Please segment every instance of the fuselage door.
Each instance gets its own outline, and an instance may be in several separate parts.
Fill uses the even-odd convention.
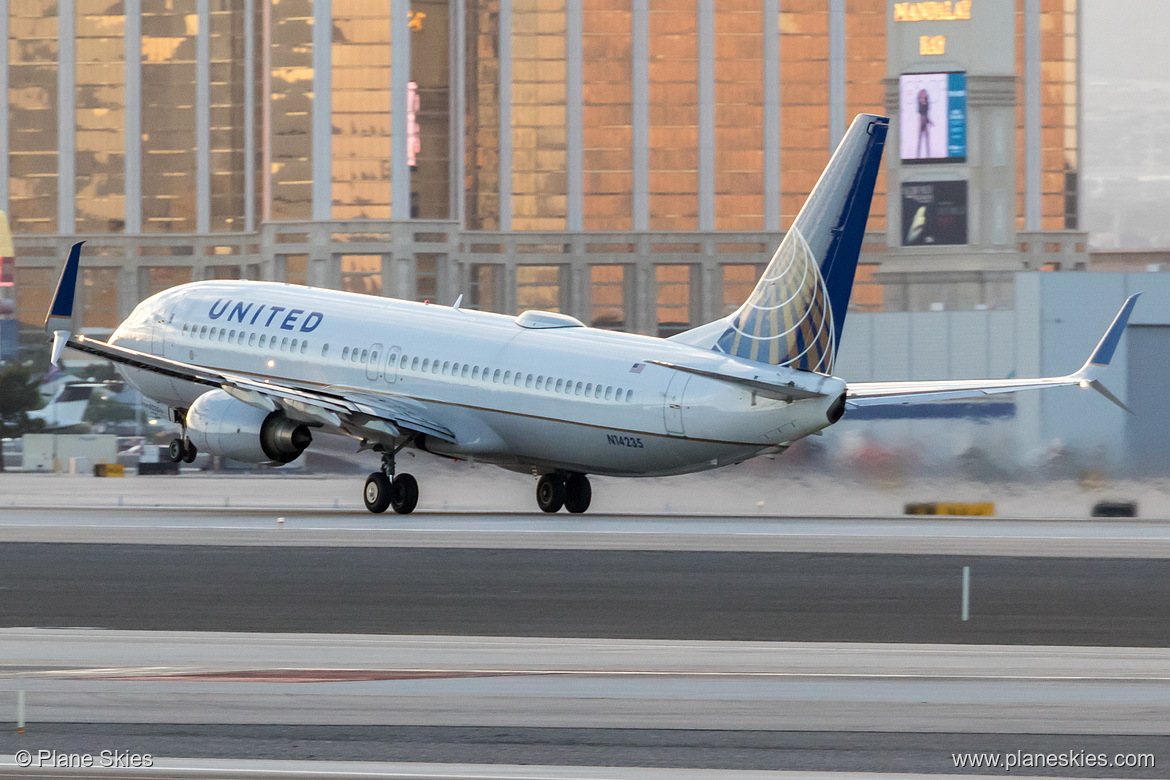
[[[369,358],[366,363],[366,377],[371,381],[377,381],[381,373],[383,352],[383,345],[379,343],[375,343],[370,348]]]
[[[396,382],[398,364],[401,354],[401,347],[397,346],[392,346],[387,352],[387,356],[384,374],[384,378],[387,383],[392,384]]]
[[[664,415],[665,428],[668,434],[681,436],[685,434],[682,416],[682,410],[683,398],[686,387],[690,380],[690,375],[675,371],[669,382],[665,396]]]
[[[161,357],[165,356],[165,347],[166,335],[175,311],[175,304],[171,302],[150,312],[151,340],[151,354]]]

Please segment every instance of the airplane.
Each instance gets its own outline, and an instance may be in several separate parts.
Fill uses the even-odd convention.
[[[28,418],[44,420],[45,424],[44,430],[49,431],[80,425],[88,408],[89,402],[94,389],[106,386],[101,382],[85,382],[72,378],[63,378],[54,388],[44,407],[27,413]]]
[[[411,513],[420,497],[416,478],[396,471],[396,456],[405,448],[534,474],[538,507],[545,512],[586,512],[593,496],[588,475],[643,477],[698,472],[777,452],[838,422],[850,407],[970,397],[1065,385],[1089,386],[1124,407],[1100,382],[1137,299],[1129,298],[1082,369],[1068,376],[1025,379],[880,382],[851,382],[832,375],[888,128],[888,118],[862,113],[851,126],[746,303],[726,317],[665,339],[590,328],[568,314],[531,310],[514,317],[451,306],[444,306],[272,282],[215,280],[189,283],[159,293],[140,303],[105,343],[73,332],[71,322],[81,243],[72,246],[45,322],[55,363],[65,347],[109,359],[141,393],[169,407],[183,434],[171,443],[171,459],[191,461],[199,449],[245,462],[289,463],[301,455],[318,433],[350,436],[381,456],[381,467],[366,479],[362,498],[369,512]]]

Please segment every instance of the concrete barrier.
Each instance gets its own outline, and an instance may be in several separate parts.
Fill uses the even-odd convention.
[[[108,463],[99,463],[94,466],[94,477],[125,477],[125,469],[123,464],[117,463],[110,464]]]

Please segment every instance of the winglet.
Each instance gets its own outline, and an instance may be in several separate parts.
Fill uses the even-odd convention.
[[[1129,318],[1140,293],[1129,296],[1106,332],[1084,365],[1073,377],[1080,380],[1081,387],[1090,387],[1127,412],[1132,414],[1132,411],[1103,385],[1099,378],[1111,361],[1119,341],[1127,326]]]
[[[45,331],[56,336],[61,332],[71,333],[73,311],[81,248],[85,241],[74,243],[60,277],[54,296],[45,320]]]
[[[1140,293],[1129,296],[1104,335],[1085,363],[1075,376],[1090,381],[1095,380],[1104,368],[1108,366],[1113,356],[1121,337],[1127,326],[1130,315]]]
[[[52,365],[56,365],[72,334],[73,321],[73,311],[81,248],[85,241],[74,243],[60,277],[54,296],[45,321],[45,331],[53,336],[53,342],[50,360]]]

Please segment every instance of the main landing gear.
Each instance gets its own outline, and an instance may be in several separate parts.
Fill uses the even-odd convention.
[[[186,435],[185,409],[174,409],[174,420],[182,425],[182,433],[180,438],[173,439],[170,443],[168,449],[168,455],[171,461],[176,463],[183,462],[190,464],[194,462],[197,454],[197,448]]]
[[[563,507],[571,513],[584,513],[591,503],[591,486],[585,474],[554,472],[542,475],[537,484],[536,493],[538,505],[543,512],[554,513]]]
[[[366,507],[370,512],[380,514],[392,507],[397,514],[410,514],[416,507],[419,496],[419,489],[416,479],[408,473],[395,475],[395,455],[407,444],[406,442],[389,452],[382,451],[382,471],[371,473],[364,484],[363,499]]]

